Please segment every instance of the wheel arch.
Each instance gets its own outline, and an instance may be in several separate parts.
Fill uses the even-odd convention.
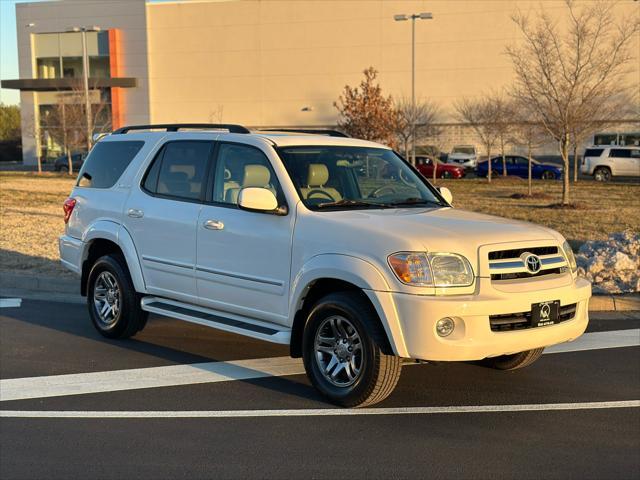
[[[302,355],[302,337],[307,318],[311,308],[319,299],[330,293],[341,291],[352,291],[364,297],[370,304],[376,313],[386,334],[388,345],[384,346],[387,353],[402,356],[408,355],[403,339],[397,314],[387,283],[380,271],[372,264],[359,258],[337,254],[325,254],[314,257],[303,266],[293,283],[290,307],[290,316],[293,320],[291,336],[290,353],[295,359]]]
[[[82,264],[81,275],[81,294],[86,297],[87,282],[88,276],[92,266],[96,259],[104,255],[115,253],[122,254],[124,258],[136,291],[140,293],[145,292],[146,288],[141,268],[139,263],[137,253],[133,241],[127,230],[121,225],[115,222],[108,220],[99,220],[89,227],[83,239],[85,245]]]

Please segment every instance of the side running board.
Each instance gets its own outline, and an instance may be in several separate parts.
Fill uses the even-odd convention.
[[[197,324],[221,330],[280,344],[290,344],[291,330],[282,326],[237,315],[231,314],[168,299],[150,296],[141,299],[141,308],[146,311]]]

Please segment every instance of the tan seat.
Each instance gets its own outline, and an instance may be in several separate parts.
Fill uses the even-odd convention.
[[[244,166],[244,173],[241,187],[232,187],[227,189],[225,195],[225,202],[236,204],[237,202],[238,196],[242,188],[256,187],[269,189],[276,194],[271,184],[271,173],[267,167],[263,165],[254,164],[250,164]]]
[[[329,179],[329,172],[327,166],[324,164],[310,164],[308,168],[307,181],[307,186],[301,188],[301,193],[305,199],[313,198],[321,200],[323,199],[329,201],[331,197],[334,201],[338,201],[342,199],[342,195],[334,188],[325,186]]]

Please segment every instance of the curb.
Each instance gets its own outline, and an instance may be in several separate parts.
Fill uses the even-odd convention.
[[[63,278],[52,276],[42,276],[4,272],[0,272],[0,294],[5,296],[16,295],[21,292],[27,297],[42,299],[57,299],[69,296],[69,301],[77,302],[80,297],[79,279]],[[589,304],[589,311],[593,312],[606,311],[640,311],[640,293],[630,293],[628,294],[604,295],[592,295]]]

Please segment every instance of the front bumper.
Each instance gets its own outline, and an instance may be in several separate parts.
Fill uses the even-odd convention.
[[[557,288],[535,290],[521,293],[505,292],[493,289],[488,278],[481,278],[478,295],[434,296],[424,296],[396,293],[392,294],[404,346],[410,358],[439,361],[468,361],[509,354],[574,340],[584,332],[588,323],[588,301],[591,295],[591,284],[586,280],[580,278],[568,285]],[[561,306],[577,304],[576,313],[572,319],[554,325],[520,330],[495,332],[491,330],[489,316],[529,311],[532,303],[560,300]],[[454,318],[456,326],[452,334],[447,337],[439,337],[436,332],[435,323],[444,316]]]

